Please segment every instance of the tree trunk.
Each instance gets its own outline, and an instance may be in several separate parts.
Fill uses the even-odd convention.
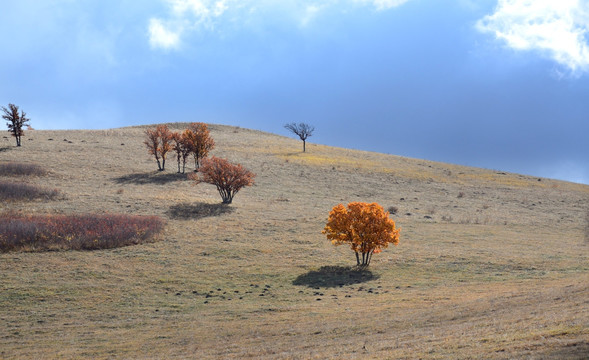
[[[303,140],[303,152],[306,152],[306,142],[307,141]]]
[[[358,252],[356,250],[355,254],[357,262],[357,266],[360,266],[360,261]]]
[[[194,155],[195,165],[195,170],[193,171],[197,172],[200,166],[199,160],[199,156],[196,154]]]

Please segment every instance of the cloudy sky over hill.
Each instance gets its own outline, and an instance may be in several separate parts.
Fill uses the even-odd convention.
[[[287,135],[284,123],[305,121],[317,127],[312,142],[589,183],[589,1],[556,0],[178,0],[124,1],[4,0],[0,17],[0,37],[3,49],[0,59],[0,105],[17,104],[27,111],[35,129],[107,128],[138,124],[183,121],[200,121],[242,126]]]

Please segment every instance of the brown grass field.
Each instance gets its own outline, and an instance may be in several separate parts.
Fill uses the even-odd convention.
[[[21,148],[15,147],[13,138],[0,138],[0,161],[39,164],[49,171],[49,175],[26,177],[23,182],[60,191],[60,198],[3,203],[0,210],[37,214],[117,213],[160,216],[168,222],[158,242],[99,251],[10,252],[0,254],[0,359],[97,358],[316,359],[589,359],[589,186],[560,181],[367,152],[310,144],[303,154],[301,141],[262,132],[211,124],[211,134],[218,145],[212,154],[240,163],[257,174],[255,186],[241,190],[229,207],[220,206],[221,199],[212,184],[195,185],[177,173],[173,155],[168,159],[165,172],[160,172],[143,144],[144,127],[89,131],[27,131]],[[356,263],[350,248],[333,246],[321,233],[332,206],[353,201],[379,202],[386,209],[394,205],[399,211],[392,217],[402,229],[400,244],[374,256],[370,269],[360,274],[349,267]],[[187,124],[170,124],[171,128],[183,129]]]

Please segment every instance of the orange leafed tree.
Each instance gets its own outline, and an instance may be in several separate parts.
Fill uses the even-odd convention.
[[[196,123],[191,123],[188,128],[186,134],[187,139],[190,143],[192,148],[192,153],[194,157],[195,163],[195,172],[199,169],[201,161],[208,156],[209,152],[213,149],[215,145],[214,140],[210,137],[210,132],[207,125],[203,123],[198,122]]]
[[[159,125],[154,129],[146,129],[145,133],[146,137],[144,143],[147,147],[149,152],[155,156],[158,166],[158,171],[165,171],[165,166],[166,156],[168,152],[172,149],[172,134],[167,126],[168,125]]]
[[[245,168],[239,164],[232,164],[227,160],[213,156],[212,158],[203,160],[200,170],[200,176],[197,174],[191,174],[189,177],[199,183],[203,182],[215,185],[221,197],[224,204],[230,204],[238,191],[244,187],[253,185],[255,174]]]
[[[341,204],[335,206],[329,214],[328,221],[323,232],[334,245],[350,244],[351,248],[355,253],[358,266],[369,266],[373,253],[379,253],[390,244],[397,245],[399,241],[400,229],[395,228],[395,222],[389,218],[389,213],[384,211],[383,207],[376,203],[350,202],[347,207]]]

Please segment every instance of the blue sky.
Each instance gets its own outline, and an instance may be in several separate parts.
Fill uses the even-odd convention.
[[[202,0],[114,0],[92,1],[58,0],[6,0],[0,14],[0,39],[4,49],[0,58],[0,106],[15,103],[27,112],[35,129],[89,129],[164,122],[197,121],[241,126],[287,135],[283,125],[289,122],[308,122],[317,128],[311,142],[589,183],[589,2],[574,0]]]

